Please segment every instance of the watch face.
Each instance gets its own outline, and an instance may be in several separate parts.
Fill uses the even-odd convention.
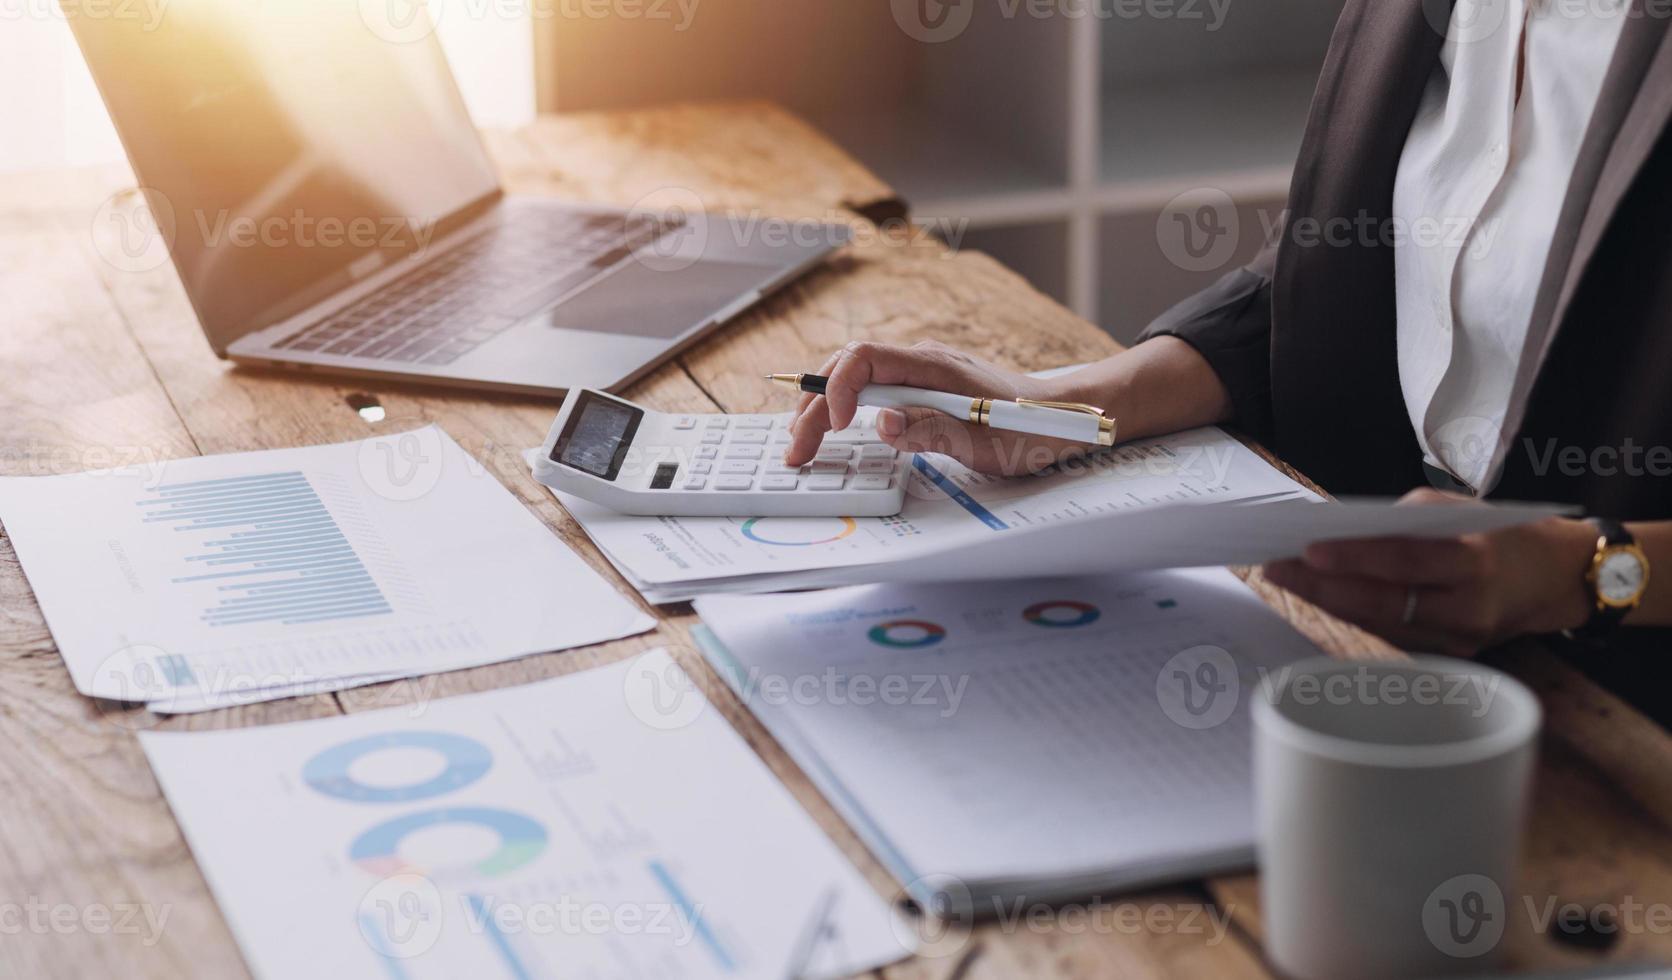
[[[1596,585],[1598,594],[1603,601],[1614,606],[1630,605],[1638,599],[1645,583],[1645,569],[1637,555],[1626,549],[1605,554],[1597,570]]]

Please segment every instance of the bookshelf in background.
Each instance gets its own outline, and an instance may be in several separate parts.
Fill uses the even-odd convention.
[[[961,246],[989,252],[1029,278],[1038,287],[1127,342],[1158,312],[1250,257],[1283,204],[1313,89],[1342,0],[1263,0],[1257,7],[1204,0],[1060,0],[905,0],[877,2],[706,0],[683,22],[672,4],[667,19],[553,17],[538,25],[540,108],[554,111],[620,107],[678,100],[756,97],[778,101],[823,128],[898,190],[918,216],[967,227]],[[1238,227],[1234,247],[1209,248],[1208,234]],[[1182,194],[1191,205],[1182,216],[1168,209]],[[1222,202],[1216,211],[1200,212],[1198,202]],[[917,20],[925,10],[939,13],[938,22]]]

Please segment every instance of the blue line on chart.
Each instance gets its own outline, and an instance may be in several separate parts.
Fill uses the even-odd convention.
[[[473,917],[480,924],[497,951],[505,962],[507,969],[516,980],[532,980],[532,976],[517,955],[508,938],[499,928],[493,917],[488,901],[481,896],[470,894],[466,898],[471,907]]]
[[[972,515],[994,530],[1007,530],[1009,526],[927,461],[924,455],[916,454],[913,458],[913,466],[935,486]]]
[[[694,906],[668,868],[661,861],[651,861],[648,865],[649,869],[658,880],[670,899],[681,911],[702,941],[708,946],[719,965],[727,972],[734,972],[736,965],[702,916],[701,911]]]

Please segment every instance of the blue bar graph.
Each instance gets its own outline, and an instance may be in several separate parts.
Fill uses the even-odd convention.
[[[190,573],[173,579],[174,583],[212,583],[220,599],[200,617],[211,626],[228,626],[270,623],[290,625],[387,615],[394,609],[305,475],[298,471],[170,484],[157,487],[139,501],[144,524],[172,525],[174,532],[202,535],[202,552],[186,556]]]

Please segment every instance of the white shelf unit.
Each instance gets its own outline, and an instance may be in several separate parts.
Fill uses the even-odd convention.
[[[1046,6],[1013,0],[940,0],[973,8],[967,28],[941,44],[918,41],[894,19],[902,4],[868,0],[704,0],[685,30],[640,18],[554,19],[540,26],[540,106],[549,110],[619,107],[686,99],[758,97],[779,101],[821,127],[893,185],[918,217],[966,224],[962,246],[990,252],[1083,315],[1128,341],[1157,313],[1251,255],[1283,204],[1315,82],[1342,0],[1259,0],[1258,7],[1219,3],[1197,0],[1150,4],[1170,16],[1131,17],[1132,5],[1104,0],[1050,4],[1056,15],[1034,16]],[[1177,195],[1205,188],[1221,189],[1233,199],[1242,222],[1239,245],[1222,267],[1184,269],[1164,255],[1156,225]]]

